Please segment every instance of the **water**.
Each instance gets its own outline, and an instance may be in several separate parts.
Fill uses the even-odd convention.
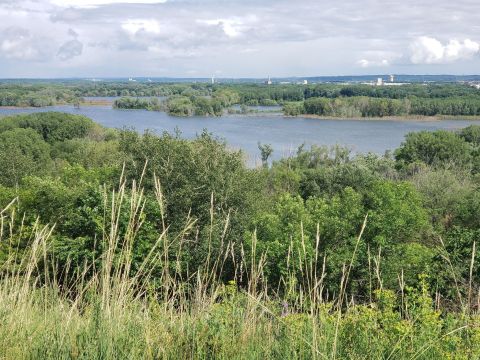
[[[282,114],[282,106],[278,105],[266,106],[257,105],[259,106],[246,106],[247,109],[254,112],[268,112],[278,114]],[[241,106],[239,105],[233,105],[231,108],[234,110],[239,111],[241,110]]]
[[[43,111],[59,111],[84,115],[107,127],[118,128],[134,128],[141,132],[149,129],[159,133],[165,131],[172,132],[177,128],[181,131],[184,137],[192,138],[199,134],[205,129],[217,136],[225,139],[232,149],[243,149],[248,156],[249,165],[257,163],[259,155],[258,143],[271,144],[274,150],[273,158],[278,159],[294,152],[298,146],[304,143],[308,146],[313,144],[322,145],[333,145],[338,144],[347,146],[355,152],[383,154],[387,150],[393,150],[399,146],[408,132],[426,130],[435,130],[439,129],[456,130],[478,122],[465,120],[422,121],[334,120],[323,120],[308,118],[288,118],[273,114],[262,114],[249,116],[231,115],[220,117],[196,117],[184,118],[172,117],[162,112],[154,112],[142,110],[125,110],[113,109],[109,106],[83,106],[79,109],[75,109],[71,106],[55,106],[41,109],[23,108],[0,108],[0,115],[5,115]]]

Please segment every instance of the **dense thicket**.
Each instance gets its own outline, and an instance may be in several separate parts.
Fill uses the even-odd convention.
[[[310,85],[290,84],[258,84],[226,83],[222,84],[194,83],[173,84],[163,83],[110,82],[66,82],[68,83],[22,84],[0,84],[0,106],[33,106],[38,107],[59,104],[80,104],[84,97],[98,96],[121,97],[114,102],[114,107],[124,109],[141,109],[165,111],[174,116],[220,116],[233,105],[255,106],[260,105],[283,105],[284,113],[291,116],[306,114],[337,117],[373,117],[418,115],[423,116],[480,116],[480,92],[476,88],[461,84],[408,84],[397,86],[376,86],[360,84],[314,84]]]
[[[231,151],[226,143],[206,132],[189,141],[175,134],[106,129],[81,116],[47,112],[0,119],[0,319],[0,357],[11,358],[121,359],[144,358],[392,358],[398,359],[475,358],[480,357],[478,312],[480,275],[479,255],[480,225],[480,125],[459,130],[409,133],[399,148],[382,156],[371,154],[353,155],[347,148],[315,146],[307,149],[302,145],[294,156],[270,163],[272,148],[267,144],[259,144],[263,166],[248,169],[241,151]],[[212,96],[206,100],[231,101],[227,94],[223,100]]]
[[[476,116],[480,115],[480,98],[472,97],[460,97],[451,98],[431,99],[411,97],[402,99],[398,99],[369,97],[361,96],[363,97],[341,97],[337,98],[315,97],[309,98],[302,102],[286,103],[283,108],[286,115],[295,116],[302,114],[308,114],[331,117],[376,117],[413,115],[428,116],[444,115],[449,116]]]
[[[239,102],[239,98],[237,94],[229,90],[221,90],[214,92],[212,96],[205,96],[192,94],[186,95],[173,95],[162,101],[157,98],[137,98],[125,97],[115,100],[114,107],[121,109],[140,109],[161,111],[165,111],[169,114],[175,116],[220,116],[224,114],[225,109]]]
[[[32,227],[37,218],[41,223],[56,224],[49,249],[57,257],[57,272],[67,265],[80,268],[92,260],[98,267],[104,245],[97,238],[103,231],[109,193],[117,187],[121,178],[145,190],[143,223],[133,247],[133,269],[137,268],[166,227],[172,237],[170,271],[184,279],[207,264],[206,260],[228,253],[217,274],[222,281],[235,279],[241,287],[246,270],[261,262],[267,289],[286,294],[309,279],[302,264],[310,264],[314,273],[324,273],[324,297],[333,299],[342,289],[339,279],[344,276],[345,266],[353,260],[349,284],[344,290],[358,302],[366,301],[378,287],[399,291],[404,286],[419,286],[419,274],[423,274],[441,302],[454,307],[472,291],[476,294],[480,280],[480,268],[476,260],[471,267],[472,250],[480,238],[479,126],[471,126],[456,133],[443,131],[411,133],[394,154],[381,157],[371,154],[353,156],[346,148],[301,147],[295,156],[268,165],[268,152],[262,168],[246,169],[242,153],[228,150],[227,144],[205,133],[190,141],[175,135],[146,133],[142,135],[130,130],[106,130],[85,117],[56,113],[43,113],[3,118],[0,123],[0,209],[15,199],[19,200],[7,211],[27,215],[15,217],[15,227]],[[28,248],[29,239],[19,236],[14,243],[0,243],[0,260],[13,251],[22,252]],[[120,212],[119,228],[128,229],[128,217]],[[125,212],[134,200],[126,190]],[[366,226],[360,242],[356,239],[368,213]],[[164,272],[161,262],[153,274]]]

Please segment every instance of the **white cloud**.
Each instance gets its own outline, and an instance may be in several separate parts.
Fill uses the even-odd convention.
[[[364,68],[375,67],[385,67],[390,65],[390,63],[387,59],[375,60],[362,59],[357,62],[359,66],[360,66]]]
[[[122,23],[122,29],[131,35],[135,35],[139,32],[142,32],[154,34],[158,34],[161,32],[161,28],[159,22],[153,19],[128,19]]]
[[[0,32],[0,55],[8,59],[12,59],[32,61],[44,61],[50,56],[51,48],[51,42],[47,39],[41,36],[37,36],[33,34],[27,29],[19,27],[10,27]]]
[[[233,17],[235,18],[228,18],[212,19],[204,20],[202,19],[196,20],[197,23],[209,26],[217,26],[221,28],[226,36],[233,38],[241,36],[244,32],[251,28],[252,24],[257,21],[257,16],[248,16],[244,18]]]
[[[357,66],[364,68],[375,68],[388,67],[398,63],[403,55],[394,42],[378,39],[374,39],[369,41],[367,46],[368,50],[364,50],[359,53],[357,58],[360,58],[356,63]]]
[[[57,56],[63,61],[69,60],[73,58],[81,55],[83,50],[83,44],[79,41],[77,39],[73,39],[73,40],[68,41],[61,46],[58,51]]]
[[[56,75],[75,76],[93,75],[101,77],[141,72],[148,76],[181,76],[191,69],[197,69],[199,76],[209,76],[217,69],[222,69],[224,76],[262,76],[352,74],[372,72],[415,73],[427,72],[464,73],[476,73],[480,67],[480,58],[478,54],[480,1],[476,0],[406,0],[389,2],[389,11],[385,13],[385,2],[376,0],[115,0],[0,0],[0,76]],[[80,51],[80,44],[72,40],[80,41],[84,47],[73,61],[61,61]],[[8,32],[11,27],[24,29],[25,34]],[[429,38],[415,38],[423,34],[436,34]],[[470,58],[474,60],[466,62],[455,61]]]
[[[413,64],[444,64],[454,62],[458,60],[469,59],[480,52],[480,43],[467,39],[461,41],[454,39],[444,45],[438,40],[431,37],[423,36],[416,39],[410,46],[410,59]]]
[[[79,7],[84,8],[102,6],[100,5],[123,4],[155,4],[164,3],[168,0],[108,0],[50,0],[53,5],[65,7]]]

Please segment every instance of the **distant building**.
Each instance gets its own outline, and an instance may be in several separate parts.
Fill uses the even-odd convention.
[[[480,89],[480,82],[469,82],[468,85],[477,89]]]
[[[267,78],[269,79],[265,81],[265,84],[268,85],[272,85],[272,82],[270,77]]]
[[[211,84],[215,84],[215,78],[213,75],[211,79]]]
[[[407,85],[410,83],[400,82],[395,82],[395,76],[393,75],[389,75],[389,79],[390,80],[386,81],[381,77],[377,78],[377,80],[375,81],[366,82],[362,82],[360,83],[364,85],[377,86],[400,86]]]
[[[303,85],[308,85],[308,80],[304,79],[306,80],[303,80]]]

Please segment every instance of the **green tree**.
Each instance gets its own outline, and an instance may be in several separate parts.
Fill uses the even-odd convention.
[[[67,114],[58,112],[44,112],[42,113],[36,113],[25,115],[10,116],[3,119],[0,123],[0,133],[17,128],[28,129],[34,129],[46,142],[51,144],[58,141],[63,141],[69,139],[85,137],[100,127],[90,119],[84,116]]]
[[[165,133],[159,136],[147,132],[143,136],[131,131],[126,131],[121,134],[120,148],[126,155],[126,174],[131,180],[140,178],[146,161],[148,161],[144,182],[147,191],[151,191],[154,187],[153,181],[154,175],[160,180],[165,200],[165,220],[170,226],[170,232],[174,234],[184,228],[186,219],[189,218],[195,221],[194,229],[186,236],[189,240],[183,249],[190,259],[189,266],[195,269],[203,265],[208,253],[211,249],[217,255],[223,251],[221,239],[227,217],[229,222],[228,230],[223,239],[223,247],[230,241],[240,246],[243,233],[258,206],[263,206],[268,202],[260,200],[264,191],[263,174],[245,167],[244,158],[242,152],[233,152],[227,149],[227,145],[205,132],[192,141]],[[211,238],[214,243],[210,244]]]
[[[439,130],[434,132],[423,131],[414,133],[407,134],[405,140],[395,152],[395,158],[399,167],[403,168],[410,164],[419,163],[424,163],[428,165],[443,167],[453,166],[456,167],[466,167],[470,166],[472,155],[472,147],[455,133],[443,130]]]
[[[285,115],[290,116],[297,116],[304,113],[305,111],[303,102],[288,102],[283,105],[283,111]]]
[[[170,115],[177,116],[192,116],[195,111],[194,105],[190,98],[184,96],[176,97],[170,97],[167,101],[166,105],[167,111]]]
[[[258,147],[260,151],[261,155],[261,160],[264,167],[268,167],[268,160],[272,154],[273,152],[273,147],[269,144],[264,144],[262,145],[259,141],[258,143]]]
[[[33,174],[41,174],[47,172],[51,162],[50,153],[50,147],[37,132],[31,129],[14,129],[0,133],[0,183],[9,186],[17,185],[25,176]]]
[[[480,126],[478,125],[471,125],[459,131],[459,136],[465,140],[467,142],[475,146],[480,146]]]

